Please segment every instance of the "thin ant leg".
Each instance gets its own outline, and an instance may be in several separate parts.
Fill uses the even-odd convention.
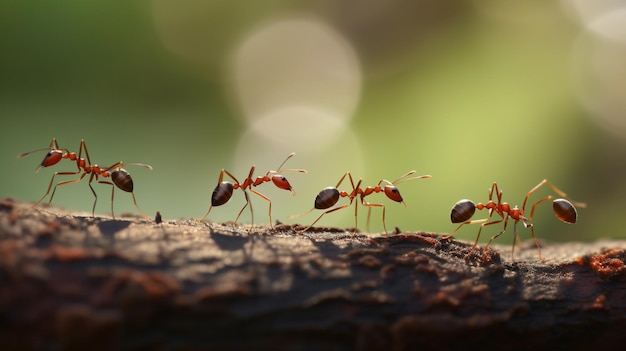
[[[95,210],[98,198],[97,194],[94,189],[92,185],[92,182],[94,178],[98,179],[98,174],[96,173],[91,173],[88,184],[91,191],[94,196],[94,203],[92,209],[92,217],[95,217]]]
[[[541,251],[540,245],[539,244],[536,238],[534,230],[534,225],[531,223],[526,222],[528,221],[523,221],[523,223],[526,228],[530,227],[531,229],[531,235],[534,242],[536,246],[538,251],[539,259],[542,260]],[[513,255],[512,258],[513,260]]]
[[[240,216],[246,207],[249,206],[251,215],[251,225],[255,224],[254,223],[254,216],[252,204],[250,200],[249,196],[246,190],[248,187],[251,191],[252,177],[256,166],[252,166],[249,172],[248,176],[240,186],[241,189],[244,193],[246,203],[239,212],[235,220],[236,224]],[[227,171],[226,172],[238,184],[240,183]]]
[[[274,225],[273,225],[271,212],[272,208],[272,204],[271,199],[264,195],[259,192],[258,192],[253,189],[249,189],[250,191],[251,192],[256,195],[263,199],[269,203],[268,216],[269,214],[270,226],[273,230],[274,229]],[[252,219],[253,221],[253,216]]]
[[[385,218],[385,205],[381,203],[371,203],[362,201],[362,205],[366,207],[368,207],[368,212],[366,224],[367,231],[370,232],[370,228],[371,208],[374,207],[378,207],[382,208],[382,220],[385,233],[386,235],[388,232],[386,227]]]
[[[250,201],[248,192],[244,189],[242,189],[244,194],[244,196],[246,203],[240,210],[234,222],[237,223],[242,213],[247,206],[250,206],[251,217],[252,225],[254,222],[254,216],[252,208],[252,205]]]
[[[544,202],[555,199],[550,195],[548,196],[546,196],[546,197],[534,202],[531,208],[531,212],[529,217],[528,220],[531,221],[534,215],[535,210],[537,206],[538,205]]]
[[[467,225],[482,223],[486,222],[491,218],[489,217],[477,220],[467,221],[460,224],[449,234],[445,235],[441,235],[441,239],[446,240],[452,237],[462,226]]]
[[[482,229],[487,226],[500,223],[504,220],[502,219],[498,219],[498,220],[481,224],[475,240],[473,245],[469,252],[466,255],[467,258],[476,248],[481,234]],[[503,231],[497,234],[494,237],[493,236],[485,247],[485,249],[488,247],[490,242],[503,233],[504,233],[504,229]],[[505,229],[506,227],[506,219],[505,221]],[[490,218],[488,218],[484,220],[488,220]],[[508,215],[507,218],[508,220]]]
[[[368,207],[368,213],[366,223],[366,227],[368,232],[370,231],[370,227],[371,211],[372,207],[378,207],[382,208],[382,221],[384,230],[386,235],[388,232],[386,226],[385,216],[386,208],[383,203],[368,203],[364,198],[368,195],[361,196],[361,203],[363,206]],[[376,187],[380,187],[380,185],[384,182],[390,185],[395,185],[400,179],[409,175],[415,173],[415,171],[410,171],[410,172],[395,180],[393,183],[386,180],[380,180]],[[409,179],[405,179],[404,181],[411,180]],[[403,201],[402,204],[406,207]]]
[[[362,178],[361,180],[360,178],[355,187],[353,180],[353,179],[350,173],[348,173],[349,178],[351,182],[351,186],[353,187],[353,191],[349,194],[350,202],[350,206],[357,195],[359,191],[361,183],[362,183]],[[356,202],[355,205],[354,217],[355,221],[354,231],[352,235],[352,236],[356,235],[356,233],[358,229],[358,202]]]
[[[100,184],[104,184],[111,185],[112,189],[111,194],[111,208],[112,218],[115,219],[114,210],[114,193],[116,185],[113,183],[109,181],[102,181],[98,180],[99,185]],[[138,205],[135,197],[134,192],[131,192],[132,199],[135,206],[138,211],[143,217],[147,217],[147,215],[141,211],[141,210]],[[94,210],[95,208],[95,203],[94,205]]]
[[[100,181],[99,179],[98,183],[101,184],[107,184],[111,186],[112,187],[111,198],[111,208],[112,218],[115,219],[113,202],[114,200],[114,196],[115,184],[109,181]],[[134,200],[134,195],[133,198]],[[95,206],[95,204],[93,205]],[[95,209],[95,207],[93,208]],[[136,206],[136,203],[135,204]]]
[[[364,199],[368,194],[361,196],[361,204],[366,207],[368,207],[368,213],[366,223],[366,227],[368,232],[370,232],[370,227],[371,211],[372,207],[378,207],[382,208],[382,221],[384,230],[386,235],[388,232],[386,226],[385,215],[386,209],[384,203],[369,203]],[[415,171],[411,171],[406,174],[400,177],[393,182],[390,182],[384,179],[379,181],[375,188],[380,188],[380,185],[384,182],[387,184],[392,186],[401,181],[399,180],[407,176],[415,173]],[[407,181],[412,179],[406,179],[402,181]],[[406,207],[403,201],[402,204]]]
[[[41,201],[45,199],[50,192],[52,185],[54,182],[55,177],[58,175],[75,175],[81,173],[80,171],[76,172],[55,172],[51,178],[49,185],[46,192],[32,207],[36,207]],[[79,179],[72,180],[59,182],[55,186],[49,201],[48,202],[49,205],[51,203],[55,193],[57,186],[81,181],[84,177],[84,173]]]
[[[305,232],[312,227],[325,215],[332,212],[346,208],[352,205],[352,202],[349,203],[329,210],[328,210],[323,213],[312,223],[304,229],[300,231],[300,233]]]
[[[491,237],[487,244],[485,245],[485,249],[486,249],[490,246],[491,242],[492,242],[506,232],[506,230],[510,216],[507,214],[504,219],[504,225],[502,231]],[[502,219],[498,221],[498,223],[503,221]],[[514,223],[517,223],[517,219],[516,222]]]
[[[586,207],[586,203],[579,202],[569,199],[566,193],[559,189],[551,182],[546,179],[544,179],[538,184],[529,191],[526,196],[523,203],[522,209],[525,209],[525,206],[528,199],[531,195],[542,187],[547,184],[552,190],[560,196],[564,198],[568,199],[577,207],[584,208]]]

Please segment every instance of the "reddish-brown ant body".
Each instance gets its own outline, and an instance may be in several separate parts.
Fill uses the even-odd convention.
[[[313,208],[299,215],[291,216],[293,218],[303,216],[311,212],[316,209],[325,210],[315,221],[299,232],[305,232],[318,222],[324,215],[346,208],[352,205],[354,199],[358,196],[362,205],[368,207],[367,226],[369,231],[369,225],[372,206],[382,208],[382,221],[385,233],[387,233],[385,218],[385,205],[381,203],[370,203],[365,200],[366,197],[375,193],[383,192],[390,199],[406,206],[400,193],[395,185],[407,181],[424,178],[431,178],[431,175],[425,175],[406,178],[416,173],[416,171],[412,170],[392,182],[384,179],[381,179],[376,186],[367,186],[365,189],[361,188],[362,178],[355,184],[350,172],[346,172],[340,179],[335,187],[328,187],[321,190],[316,197]],[[352,188],[352,192],[338,191],[339,187],[346,177],[349,179]],[[331,209],[342,197],[348,197],[349,203]],[[358,212],[358,205],[355,205],[355,225],[354,229],[356,234],[358,226],[357,216]]]
[[[108,167],[101,167],[96,164],[91,164],[85,141],[81,140],[78,154],[71,152],[66,148],[60,148],[55,138],[53,138],[48,147],[20,154],[16,157],[21,158],[33,153],[43,151],[49,151],[35,171],[38,172],[41,167],[47,167],[52,166],[58,163],[63,159],[68,159],[75,162],[77,169],[76,171],[55,172],[51,178],[49,185],[46,192],[33,206],[37,206],[50,192],[54,180],[57,175],[75,175],[80,174],[80,178],[59,182],[55,185],[49,200],[47,204],[51,203],[58,186],[79,182],[89,174],[89,187],[95,198],[92,210],[92,216],[94,216],[97,199],[97,195],[91,184],[94,178],[98,183],[112,185],[111,206],[112,217],[115,218],[113,208],[114,194],[114,190],[116,186],[123,191],[131,193],[134,203],[138,211],[143,214],[137,204],[134,192],[134,186],[132,178],[128,172],[121,167],[126,166],[140,166],[152,170],[150,165],[138,163],[128,163],[118,162]],[[113,181],[100,180],[100,177],[105,178],[109,178]],[[86,159],[82,157],[84,151]]]
[[[587,204],[567,199],[567,195],[546,179],[544,179],[529,191],[526,195],[521,209],[516,206],[512,207],[506,202],[502,202],[502,191],[499,190],[496,182],[493,183],[489,191],[489,200],[486,204],[480,203],[474,204],[471,200],[465,199],[458,201],[453,207],[451,213],[451,223],[460,223],[458,227],[448,235],[441,237],[444,239],[451,238],[463,225],[481,223],[476,239],[470,251],[466,256],[466,259],[476,247],[482,230],[484,227],[504,222],[502,231],[491,237],[485,247],[486,248],[497,238],[505,232],[510,217],[514,222],[514,234],[512,252],[512,260],[514,256],[515,243],[519,238],[517,231],[517,224],[521,221],[526,228],[531,228],[531,235],[539,254],[541,260],[541,253],[540,246],[535,236],[533,223],[531,223],[536,207],[540,204],[547,201],[552,200],[554,214],[560,221],[570,224],[576,223],[577,219],[577,212],[576,207],[585,208]],[[534,202],[532,205],[529,218],[524,216],[526,205],[529,198],[544,185],[548,185],[560,198],[555,199],[552,195],[548,195]],[[488,217],[483,219],[469,220],[474,214],[476,209],[481,210],[488,209]],[[500,218],[493,221],[489,222],[495,212]],[[496,195],[495,202],[492,196]]]
[[[248,190],[268,202],[269,206],[268,214],[269,214],[270,225],[273,229],[272,216],[272,201],[267,197],[252,188],[271,181],[277,188],[290,191],[295,196],[295,192],[286,177],[279,174],[281,172],[293,172],[308,173],[303,169],[282,169],[283,165],[296,154],[291,152],[287,157],[280,165],[276,171],[272,170],[268,171],[264,176],[257,176],[255,180],[252,178],[256,166],[252,166],[247,177],[240,183],[228,170],[222,169],[219,176],[218,183],[212,194],[210,207],[204,216],[198,220],[203,221],[214,207],[220,206],[228,202],[232,196],[234,190],[241,189],[244,194],[246,203],[239,212],[235,220],[235,224],[247,206],[250,206],[250,210],[252,223],[254,223],[254,216],[251,202],[248,194]],[[223,180],[225,174],[235,182],[233,183]]]

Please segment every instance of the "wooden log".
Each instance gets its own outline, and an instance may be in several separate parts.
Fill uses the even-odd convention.
[[[541,261],[531,240],[516,252],[516,262],[510,262],[510,247],[474,250],[466,260],[471,244],[424,232],[400,232],[392,235],[352,234],[349,229],[319,228],[297,235],[298,225],[248,226],[165,219],[158,224],[152,219],[130,217],[114,220],[53,208],[39,208],[11,199],[0,199],[0,349],[4,350],[337,350],[498,349],[517,350],[534,348],[578,350],[585,349],[622,350],[626,339],[626,241],[601,241],[589,243],[543,244]]]

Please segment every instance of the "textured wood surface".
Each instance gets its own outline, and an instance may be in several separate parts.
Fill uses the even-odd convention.
[[[296,226],[278,224],[273,230],[266,226],[255,227],[166,219],[158,225],[153,219],[127,217],[120,219],[100,218],[56,208],[38,208],[10,199],[0,199],[0,349],[5,350],[293,350],[401,350],[470,348],[480,350],[546,348],[574,350],[596,348],[622,350],[626,339],[626,241],[610,241],[543,245],[541,262],[531,241],[516,252],[516,262],[510,262],[510,246],[475,251],[465,260],[471,244],[452,239],[443,241],[436,233],[399,233],[391,235],[357,234],[338,228],[317,228],[302,235],[295,233]]]

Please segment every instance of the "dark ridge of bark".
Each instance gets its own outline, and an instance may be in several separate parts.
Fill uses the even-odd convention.
[[[472,245],[452,239],[443,240],[435,233],[362,234],[336,228],[317,228],[304,234],[296,234],[297,225],[247,226],[164,219],[159,225],[154,220],[132,217],[114,220],[53,208],[38,208],[10,199],[0,199],[0,343],[2,350],[248,350],[252,349],[291,350],[399,350],[467,348],[485,350],[557,349],[580,350],[600,347],[605,350],[622,350],[626,336],[626,241],[600,241],[592,243],[543,244],[541,262],[531,241],[516,252],[516,262],[510,262],[510,247],[474,251],[465,259]]]

